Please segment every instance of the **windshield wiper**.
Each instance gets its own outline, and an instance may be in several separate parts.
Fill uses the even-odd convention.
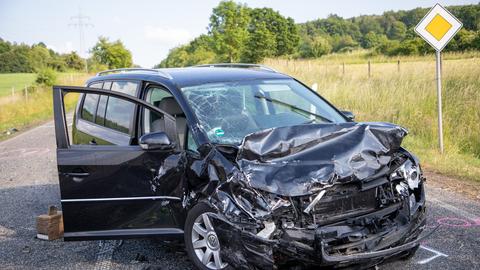
[[[292,111],[297,113],[303,116],[306,116],[298,112],[294,111],[295,110],[297,110],[308,114],[319,118],[323,121],[327,122],[332,123],[333,121],[321,115],[316,114],[298,107],[294,105],[275,99],[270,98],[262,95],[255,95],[254,98],[264,99],[270,102],[285,106],[291,108],[289,109],[294,109]],[[311,123],[311,122],[316,119],[312,119],[304,123],[305,124]]]

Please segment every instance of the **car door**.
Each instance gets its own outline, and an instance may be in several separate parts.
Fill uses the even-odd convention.
[[[176,135],[175,118],[146,102],[125,93],[92,88],[55,86],[53,90],[54,113],[57,150],[57,159],[65,235],[65,240],[103,239],[168,234],[182,234],[183,232],[176,217],[181,206],[181,199],[183,192],[181,181],[184,170],[182,164],[183,150],[179,148],[145,150],[135,142],[139,111],[144,109],[161,116],[165,122],[163,131],[173,143],[177,144]],[[65,94],[78,93],[108,98],[108,104],[115,104],[117,109],[134,106],[133,116],[121,112],[119,117],[123,119],[130,117],[135,121],[129,124],[132,144],[126,145],[71,144],[67,127],[64,102]],[[117,122],[113,119],[105,119],[109,126],[122,130],[122,122]],[[108,106],[105,117],[108,118]]]

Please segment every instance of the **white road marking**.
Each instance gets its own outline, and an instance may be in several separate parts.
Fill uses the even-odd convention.
[[[449,256],[441,252],[428,247],[423,245],[420,245],[420,249],[421,248],[425,250],[429,251],[435,254],[431,257],[422,260],[417,262],[417,264],[426,264],[435,259],[439,257],[447,257]]]

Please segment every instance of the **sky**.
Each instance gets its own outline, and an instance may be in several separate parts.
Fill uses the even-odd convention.
[[[88,17],[83,21],[88,24],[84,29],[83,51],[79,53],[85,57],[88,53],[88,49],[93,47],[99,36],[104,36],[112,40],[120,39],[132,53],[134,63],[146,67],[151,67],[158,63],[167,56],[169,49],[184,43],[203,33],[207,33],[207,27],[212,9],[218,4],[220,0],[183,0],[169,1],[153,0],[149,1],[143,0],[128,1],[124,0],[71,0],[67,1],[57,0],[30,1],[24,0],[0,0],[0,38],[13,42],[31,44],[43,42],[50,48],[61,53],[73,51],[80,52],[80,36],[78,27],[74,25],[77,21],[71,18],[81,14]],[[418,7],[431,7],[438,3],[445,6],[451,5],[478,4],[478,0],[395,0],[370,0],[366,1],[348,0],[323,1],[319,0],[245,0],[236,2],[246,3],[250,7],[269,7],[279,11],[284,16],[292,17],[297,23],[326,17],[330,14],[336,14],[346,18],[360,15],[381,14],[385,11],[394,10],[406,10]]]

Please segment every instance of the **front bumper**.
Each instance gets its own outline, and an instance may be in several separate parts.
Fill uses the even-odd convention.
[[[406,201],[378,211],[339,222],[318,227],[314,229],[304,229],[294,231],[286,229],[276,228],[282,231],[283,237],[271,239],[265,239],[243,229],[242,224],[230,222],[221,215],[212,214],[212,218],[221,243],[222,258],[232,266],[239,269],[274,269],[283,265],[327,266],[339,268],[356,265],[363,267],[370,267],[387,260],[403,256],[419,246],[420,242],[429,235],[419,237],[426,225],[426,219],[424,194],[422,190],[421,200],[416,211],[413,215],[409,212]],[[395,214],[394,221],[387,230],[368,234],[356,239],[350,235],[339,240],[342,233],[347,226],[361,228],[360,224],[374,218],[390,217]],[[288,238],[289,233],[296,236]]]

